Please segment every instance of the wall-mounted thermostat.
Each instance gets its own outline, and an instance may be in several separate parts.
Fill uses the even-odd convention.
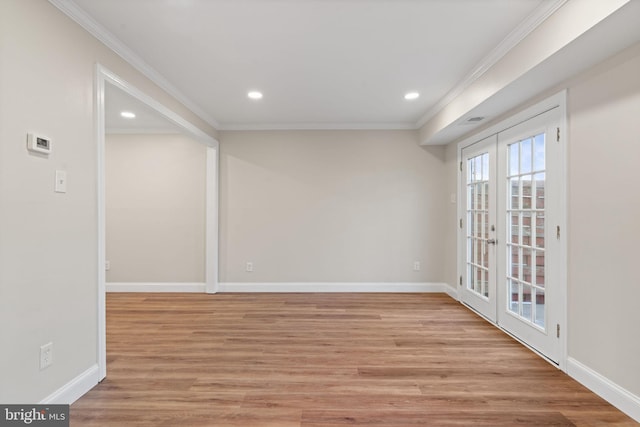
[[[44,136],[33,133],[28,133],[27,138],[27,146],[28,150],[39,153],[50,154],[52,151],[52,143],[51,139]]]

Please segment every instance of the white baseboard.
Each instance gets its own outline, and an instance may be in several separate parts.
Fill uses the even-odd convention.
[[[106,283],[106,292],[166,292],[189,293],[205,293],[205,283],[157,283],[135,282],[112,282],[110,283]]]
[[[88,369],[48,396],[41,401],[40,404],[71,404],[92,389],[99,381],[99,372],[98,365],[96,364]]]
[[[443,282],[444,288],[443,292],[447,294],[453,299],[457,301],[458,299],[458,291],[456,287],[453,287]]]
[[[638,422],[640,422],[640,398],[623,388],[612,382],[612,381],[574,359],[569,357],[567,363],[567,371],[570,376],[610,403],[617,408]]]
[[[286,292],[295,293],[321,293],[326,292],[330,293],[349,292],[386,292],[391,293],[396,292],[400,293],[427,292],[444,292],[449,293],[450,288],[446,283],[410,282],[372,282],[370,283],[362,282],[257,282],[253,283],[249,282],[224,282],[219,283],[218,292],[249,292],[282,293]]]
[[[221,282],[218,287],[218,292],[252,292],[279,293],[290,292],[294,293],[325,292],[335,293],[340,292],[391,292],[407,293],[414,292],[437,293],[445,293],[457,300],[457,289],[445,283],[431,282],[307,282]],[[158,283],[136,282],[111,282],[106,284],[106,292],[167,292],[204,293],[206,288],[204,283]]]

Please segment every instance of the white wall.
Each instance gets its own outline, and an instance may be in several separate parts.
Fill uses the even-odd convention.
[[[222,282],[441,282],[443,278],[443,231],[445,194],[441,179],[444,169],[444,147],[421,148],[417,144],[417,133],[412,131],[269,131],[263,132],[221,132],[221,249],[220,270]],[[244,270],[246,261],[253,262],[254,271],[249,273]],[[421,272],[413,271],[413,261],[421,261]]]
[[[106,272],[107,282],[205,282],[205,220],[206,146],[180,134],[113,134],[106,137],[106,256],[110,263],[110,270]]]
[[[640,193],[638,189],[638,161],[640,155],[640,44],[569,87],[570,150],[569,155],[569,300],[569,355],[640,397],[640,311],[637,306],[640,299],[639,274],[635,258],[639,252],[640,234]]]
[[[448,197],[448,203],[446,207],[446,220],[444,236],[443,249],[445,253],[444,272],[444,282],[459,290],[459,275],[457,269],[457,250],[459,225],[458,202],[458,193],[457,178],[459,170],[458,149],[456,143],[446,145],[445,158],[445,171],[442,182],[446,189]],[[453,194],[455,198],[455,203],[450,199]]]
[[[94,82],[96,61],[102,64],[129,82],[174,110],[206,132],[214,134],[211,128],[96,40],[45,0],[1,0],[0,5],[0,328],[0,403],[39,402],[97,363],[97,214],[96,171],[97,157],[94,129]],[[27,131],[38,131],[53,139],[53,154],[48,158],[29,154],[26,149]],[[39,370],[40,345],[53,341],[54,364],[46,370]],[[55,169],[67,170],[69,192],[57,195],[53,190]]]

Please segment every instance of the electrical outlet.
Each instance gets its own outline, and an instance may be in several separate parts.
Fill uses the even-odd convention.
[[[253,263],[251,262],[246,262],[246,272],[253,272]]]
[[[52,365],[53,361],[53,346],[52,342],[48,342],[50,343],[45,344],[40,347],[40,369],[42,370]]]
[[[420,271],[420,262],[418,261],[414,261],[413,268],[414,271]]]
[[[108,271],[110,270],[110,262],[111,261],[107,260],[105,262],[105,270]]]

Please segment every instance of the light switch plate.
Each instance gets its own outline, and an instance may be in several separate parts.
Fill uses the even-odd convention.
[[[55,177],[55,192],[60,193],[66,193],[67,191],[67,175],[66,171],[56,170]]]

